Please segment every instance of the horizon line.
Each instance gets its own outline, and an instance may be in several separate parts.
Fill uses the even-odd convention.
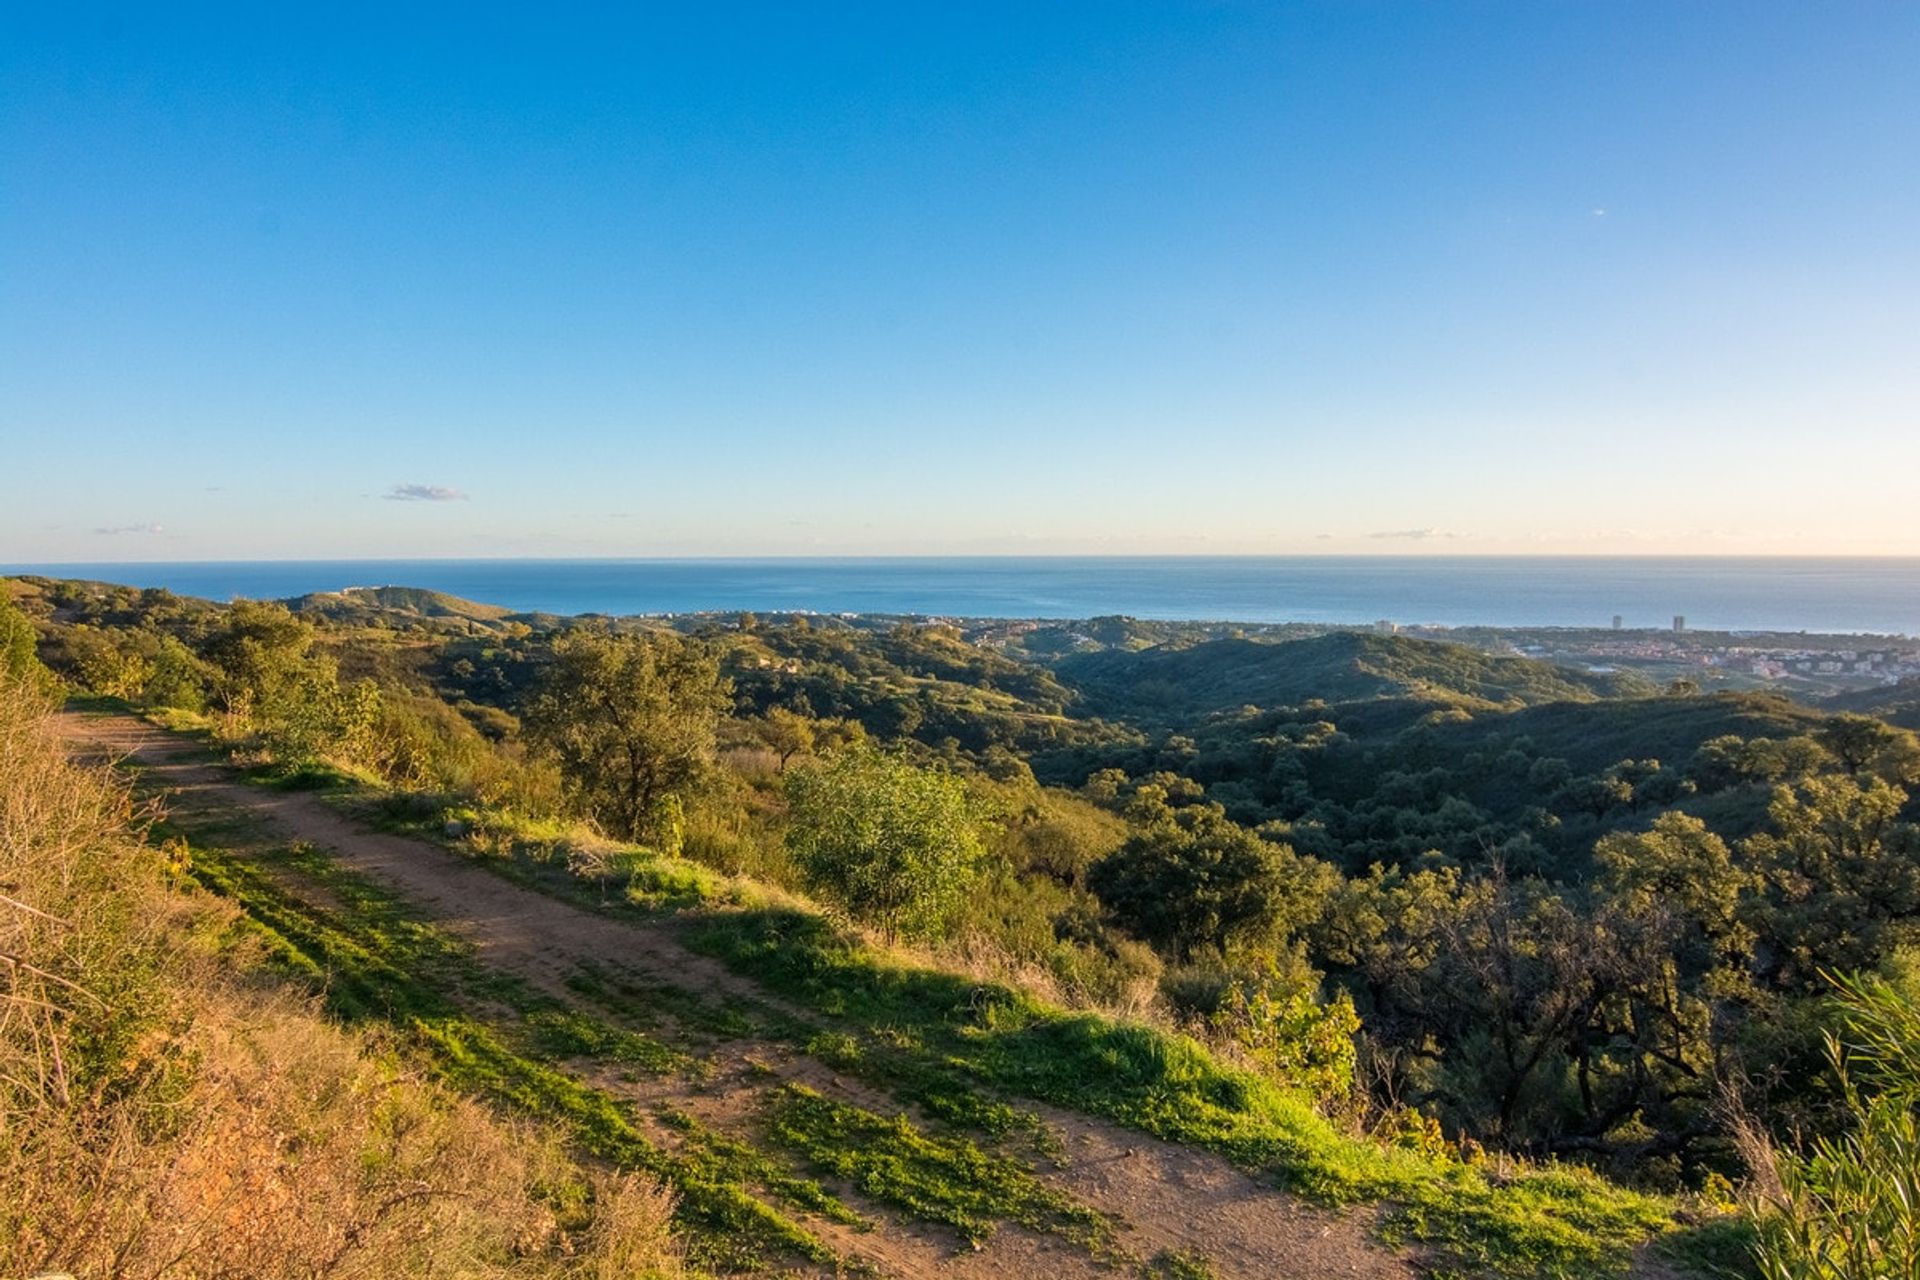
[[[0,574],[11,576],[56,568],[191,565],[498,563],[603,563],[607,564],[821,562],[1055,561],[1226,560],[1650,560],[1784,561],[1789,560],[1920,560],[1920,552],[1799,551],[1795,552],[1633,552],[1605,551],[1480,552],[1450,551],[1418,552],[1396,551],[1215,552],[1022,552],[579,555],[330,555],[248,558],[67,559],[0,564]]]

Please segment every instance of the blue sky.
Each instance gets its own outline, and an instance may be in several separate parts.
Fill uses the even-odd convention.
[[[1920,6],[1901,4],[1322,4],[221,7],[9,6],[0,23],[0,562],[360,556],[1101,552],[1920,552],[1920,27]]]

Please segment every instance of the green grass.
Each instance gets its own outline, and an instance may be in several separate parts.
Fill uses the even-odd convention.
[[[1672,1206],[1571,1167],[1543,1166],[1498,1181],[1476,1168],[1431,1159],[1342,1134],[1303,1097],[1250,1073],[1224,1067],[1195,1040],[1153,1028],[1054,1008],[1007,988],[886,960],[837,931],[826,920],[795,911],[715,913],[690,931],[691,943],[786,997],[839,1021],[863,1054],[880,1042],[896,1057],[894,1076],[924,1071],[926,1079],[1041,1101],[1102,1117],[1171,1141],[1208,1149],[1323,1205],[1390,1202],[1382,1233],[1390,1241],[1428,1246],[1460,1273],[1510,1277],[1610,1274],[1624,1270],[1631,1251],[1672,1225]],[[849,1066],[859,1062],[844,1040],[823,1040]]]
[[[682,1134],[687,1149],[730,1180],[759,1187],[799,1209],[868,1232],[874,1225],[815,1181],[797,1176],[756,1148],[717,1133],[684,1112],[664,1108],[655,1113],[661,1121]]]
[[[1216,1272],[1207,1258],[1190,1250],[1173,1250],[1160,1253],[1146,1265],[1145,1274],[1151,1280],[1218,1280]]]
[[[541,1056],[567,1057],[579,1044],[590,1043],[655,1070],[680,1069],[679,1056],[637,1034],[597,1024],[472,963],[466,948],[413,917],[390,895],[305,848],[271,851],[267,859],[316,880],[344,909],[325,912],[286,891],[269,876],[224,849],[195,847],[192,874],[205,888],[237,902],[278,968],[316,984],[333,1013],[351,1021],[373,1020],[386,1024],[447,1083],[561,1124],[577,1148],[618,1168],[645,1171],[669,1183],[679,1195],[678,1218],[689,1234],[691,1254],[699,1264],[727,1269],[761,1269],[790,1258],[837,1265],[837,1255],[803,1227],[760,1199],[743,1183],[740,1159],[717,1143],[689,1141],[672,1153],[650,1141],[624,1105],[607,1093],[581,1083]],[[448,991],[460,990],[520,1008],[519,1043],[465,1009]],[[827,1198],[761,1177],[774,1193],[826,1213]]]
[[[529,1041],[544,1056],[552,1058],[590,1058],[616,1062],[655,1076],[676,1073],[703,1074],[705,1064],[646,1035],[610,1025],[569,1009],[541,1009],[526,1014],[522,1022]]]
[[[981,1245],[1001,1222],[1012,1222],[1098,1249],[1111,1238],[1113,1226],[1106,1218],[1042,1184],[1022,1163],[986,1151],[964,1138],[928,1135],[903,1116],[887,1117],[827,1098],[805,1086],[789,1085],[774,1092],[769,1105],[768,1126],[772,1139],[796,1152],[821,1171],[848,1180],[866,1196],[952,1228],[969,1244]]]

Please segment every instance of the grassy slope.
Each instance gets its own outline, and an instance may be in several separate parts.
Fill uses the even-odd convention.
[[[823,1239],[822,1226],[874,1230],[871,1205],[952,1233],[957,1245],[981,1242],[1003,1224],[1017,1223],[1108,1259],[1112,1223],[1045,1184],[1034,1173],[1038,1121],[976,1098],[949,1097],[925,1127],[899,1110],[875,1111],[776,1079],[713,1079],[718,1059],[765,1047],[807,1050],[836,1063],[839,1043],[814,1024],[765,1007],[593,972],[577,973],[564,1000],[478,963],[469,949],[384,890],[309,847],[274,844],[237,815],[198,808],[177,812],[165,834],[190,840],[192,878],[243,909],[248,927],[283,973],[309,982],[348,1025],[379,1027],[447,1086],[492,1100],[562,1129],[580,1156],[663,1181],[679,1196],[678,1219],[696,1263],[726,1273],[810,1268],[839,1274],[862,1266]],[[757,1117],[746,1132],[720,1131],[671,1099],[755,1093]],[[911,1106],[921,1096],[892,1077],[855,1069]],[[638,1102],[606,1084],[607,1073],[651,1081]],[[1159,1274],[1155,1262],[1115,1254],[1106,1263],[1122,1273]],[[814,1180],[819,1173],[854,1188],[863,1203],[855,1206]],[[653,867],[649,886],[683,880],[672,868]],[[694,870],[688,878],[709,884],[712,874]]]
[[[662,908],[676,910],[690,944],[808,1012],[829,1035],[807,1029],[807,1051],[934,1114],[998,1136],[1021,1126],[1015,1101],[1029,1099],[1113,1121],[1171,1141],[1207,1149],[1320,1204],[1384,1203],[1386,1238],[1438,1250],[1457,1274],[1508,1277],[1611,1273],[1623,1269],[1635,1248],[1675,1229],[1673,1203],[1624,1190],[1581,1170],[1555,1166],[1500,1174],[1346,1135],[1316,1111],[1304,1096],[1223,1063],[1192,1039],[1153,1027],[1057,1008],[1017,990],[932,968],[878,950],[800,905],[753,905],[773,897],[694,865],[637,852],[625,862],[628,889],[566,880],[549,849],[483,861],[523,882],[603,911],[658,917]]]
[[[0,684],[0,949],[0,1104],[8,1137],[0,1156],[0,1275],[242,1275],[270,1280],[337,1274],[553,1280],[679,1275],[677,1251],[665,1233],[669,1199],[650,1179],[611,1178],[566,1156],[549,1129],[504,1118],[455,1090],[422,1079],[385,1036],[330,1025],[307,999],[263,978],[239,914],[190,887],[223,874],[218,859],[197,862],[173,831],[143,841],[123,782],[104,769],[73,765],[33,698]]]

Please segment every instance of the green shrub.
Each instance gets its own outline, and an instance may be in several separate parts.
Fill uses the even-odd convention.
[[[1755,1261],[1766,1280],[1888,1280],[1920,1274],[1920,1005],[1893,984],[1875,976],[1837,980],[1840,1030],[1828,1034],[1828,1050],[1848,1122],[1848,1131],[1814,1138],[1803,1151],[1770,1151],[1754,1143],[1757,1180],[1764,1190],[1753,1203]]]

